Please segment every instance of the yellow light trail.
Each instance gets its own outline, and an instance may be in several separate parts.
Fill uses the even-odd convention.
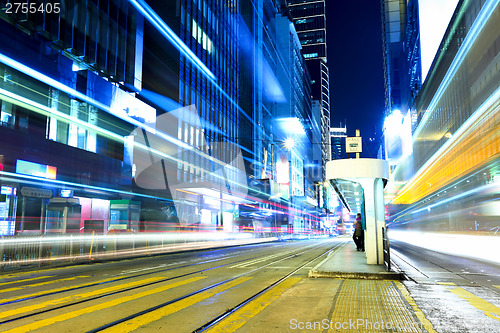
[[[411,204],[420,200],[430,194],[449,184],[473,170],[481,167],[487,164],[499,155],[500,151],[500,100],[497,100],[484,116],[477,120],[463,135],[456,139],[456,143],[445,150],[437,157],[435,162],[430,165],[415,179],[408,183],[394,199],[390,204]]]

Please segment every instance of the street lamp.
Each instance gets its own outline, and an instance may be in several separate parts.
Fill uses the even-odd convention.
[[[294,139],[289,137],[290,138],[285,139],[284,144],[285,148],[289,149],[293,149],[295,146],[295,141]]]

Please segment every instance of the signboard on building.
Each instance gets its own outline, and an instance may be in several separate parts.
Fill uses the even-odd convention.
[[[1,186],[0,193],[2,195],[12,195],[13,193],[13,188],[8,186]]]
[[[28,197],[45,198],[52,198],[53,194],[52,190],[40,188],[28,187],[27,188],[26,186],[21,188],[21,194],[24,196]]]
[[[362,138],[360,137],[346,137],[346,153],[361,153],[362,151]]]
[[[51,179],[56,179],[57,168],[53,166],[45,165],[37,163],[21,160],[16,160],[16,173],[34,176],[46,178]]]

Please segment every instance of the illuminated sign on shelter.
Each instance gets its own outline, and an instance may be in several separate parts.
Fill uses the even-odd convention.
[[[362,151],[362,138],[360,137],[346,137],[346,153],[361,153]]]

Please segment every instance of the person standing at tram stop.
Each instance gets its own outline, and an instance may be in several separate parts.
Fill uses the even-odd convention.
[[[353,238],[357,248],[357,251],[364,251],[364,231],[362,227],[361,215],[359,212],[354,222],[354,233]]]

